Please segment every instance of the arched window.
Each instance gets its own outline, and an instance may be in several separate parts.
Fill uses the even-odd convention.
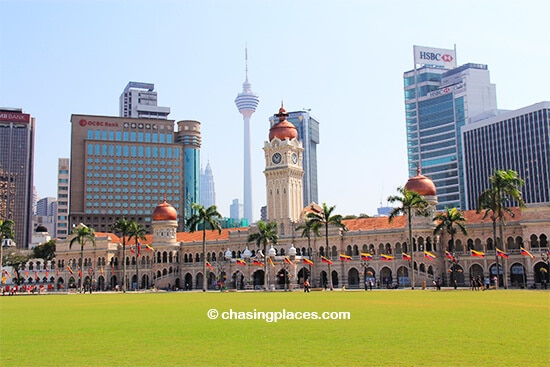
[[[538,248],[539,246],[539,244],[538,237],[534,234],[533,233],[530,237],[531,248]]]

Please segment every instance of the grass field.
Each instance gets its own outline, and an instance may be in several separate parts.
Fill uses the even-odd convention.
[[[397,291],[347,292],[206,293],[196,292],[121,294],[85,294],[0,297],[0,366],[307,366],[550,366],[550,292],[521,290],[476,292],[462,291],[401,290]],[[262,320],[222,320],[222,312],[283,312],[350,312],[350,320],[280,320],[272,323]],[[209,319],[206,314],[213,307],[220,313],[216,320]]]

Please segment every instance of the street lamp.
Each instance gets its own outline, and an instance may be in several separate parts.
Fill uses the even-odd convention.
[[[297,278],[296,270],[297,266],[296,266],[295,262],[297,251],[292,242],[291,245],[291,246],[288,251],[290,262],[291,260],[293,267],[294,265],[294,274],[293,279],[296,280]],[[293,287],[291,285],[290,289],[292,290]]]
[[[247,285],[250,285],[250,259],[252,255],[251,251],[249,249],[247,245],[246,248],[241,255],[242,257],[245,261],[247,265],[248,270]],[[244,288],[246,289],[246,284]]]
[[[219,276],[220,278],[220,290],[223,291],[225,287],[226,288],[227,288],[226,283],[227,275],[225,272],[225,264],[229,262],[229,270],[230,270],[232,254],[231,250],[228,248],[226,252],[224,254],[223,262],[221,262],[218,266],[220,274]]]
[[[267,261],[267,257],[271,259],[272,264],[276,254],[276,250],[274,249],[272,243],[271,246],[267,253],[267,256],[265,260],[266,261]],[[266,290],[268,289],[269,279],[269,272],[267,272],[267,284],[265,284]],[[267,264],[266,262],[266,269],[268,269]]]

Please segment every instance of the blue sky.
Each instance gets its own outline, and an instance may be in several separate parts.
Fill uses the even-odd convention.
[[[244,46],[248,44],[249,80],[261,103],[252,118],[252,158],[254,214],[258,220],[261,205],[265,205],[263,143],[268,138],[269,117],[277,112],[282,99],[288,111],[308,108],[321,125],[321,143],[318,148],[319,201],[335,206],[338,214],[375,214],[378,206],[407,180],[402,73],[413,68],[413,45],[452,49],[456,43],[458,65],[470,62],[487,64],[497,91],[498,108],[514,109],[549,99],[550,32],[547,25],[550,3],[543,1],[298,1],[138,1],[1,1],[0,6],[0,106],[21,108],[37,118],[35,184],[40,197],[56,196],[57,158],[70,156],[70,117],[72,113],[117,116],[119,96],[129,80],[154,83],[159,96],[159,105],[171,107],[171,120],[193,119],[201,121],[203,165],[209,160],[214,174],[218,208],[226,216],[233,198],[242,199],[243,124],[234,102],[244,80]]]

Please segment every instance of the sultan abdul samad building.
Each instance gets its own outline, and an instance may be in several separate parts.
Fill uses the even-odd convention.
[[[352,219],[343,221],[349,230],[344,232],[336,228],[330,229],[328,249],[324,237],[303,238],[295,229],[303,220],[306,212],[320,208],[314,202],[304,206],[302,199],[302,149],[295,127],[286,120],[287,112],[282,106],[278,113],[279,122],[270,129],[269,140],[264,143],[267,205],[268,220],[277,222],[280,236],[278,243],[269,249],[267,269],[270,289],[296,288],[302,286],[305,277],[313,287],[327,287],[330,275],[334,288],[363,288],[366,280],[380,287],[391,285],[410,286],[412,261],[416,287],[440,278],[444,285],[468,286],[472,278],[493,279],[497,272],[492,222],[474,211],[464,211],[468,235],[456,233],[454,248],[450,248],[450,236],[446,232],[434,237],[433,211],[438,200],[434,182],[419,173],[405,184],[405,188],[422,194],[432,205],[432,217],[413,217],[413,261],[404,258],[403,253],[409,253],[407,217],[398,217],[391,223],[384,217]],[[178,232],[178,213],[169,203],[163,202],[152,211],[152,232],[138,250],[135,245],[127,246],[126,259],[122,258],[122,240],[113,233],[96,233],[96,246],[86,245],[84,249],[83,275],[85,284],[92,284],[99,290],[112,289],[122,284],[123,260],[127,265],[127,285],[140,288],[201,289],[204,275],[201,261],[202,245],[202,232]],[[521,209],[513,207],[514,217],[508,217],[504,231],[504,250],[509,258],[498,257],[500,285],[512,287],[530,286],[548,279],[548,238],[550,227],[550,206],[546,204]],[[214,289],[224,286],[230,289],[262,289],[264,285],[264,257],[255,244],[247,242],[248,236],[257,229],[253,227],[225,229],[219,235],[217,231],[206,231],[209,288]],[[57,257],[47,265],[49,275],[44,281],[64,286],[79,283],[77,272],[80,253],[79,245],[69,249],[67,241],[57,243]],[[321,262],[321,255],[333,263]],[[526,250],[534,257],[522,252],[521,248]]]

